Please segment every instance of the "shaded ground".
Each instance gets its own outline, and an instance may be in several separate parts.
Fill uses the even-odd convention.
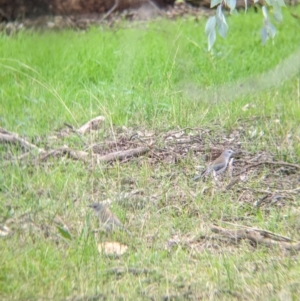
[[[65,28],[69,28],[81,30],[85,30],[92,25],[98,25],[113,26],[126,20],[135,21],[144,21],[151,20],[157,17],[164,17],[168,19],[174,19],[185,15],[194,16],[195,18],[212,13],[209,9],[203,7],[199,8],[193,7],[185,3],[177,3],[173,6],[170,6],[165,9],[160,9],[150,4],[146,4],[137,9],[127,9],[121,12],[108,12],[104,14],[63,15],[57,16],[42,16],[34,18],[29,18],[21,19],[11,22],[7,22],[0,23],[0,30],[4,31],[8,34],[12,34],[25,28],[31,28],[44,30],[47,29],[55,29],[57,30]]]

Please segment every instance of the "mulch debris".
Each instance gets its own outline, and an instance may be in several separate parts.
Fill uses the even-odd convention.
[[[285,206],[287,202],[294,202],[300,193],[299,176],[300,165],[277,160],[273,154],[263,151],[254,154],[244,150],[241,143],[242,129],[233,131],[229,133],[213,131],[209,129],[195,128],[181,128],[164,131],[137,129],[123,127],[115,128],[105,126],[105,117],[98,116],[77,129],[71,125],[67,124],[47,137],[37,137],[30,140],[19,135],[0,128],[0,141],[4,146],[3,159],[1,163],[2,167],[12,164],[46,164],[50,157],[56,160],[63,158],[78,161],[90,168],[100,165],[108,168],[118,161],[120,165],[138,160],[145,161],[152,166],[169,165],[178,168],[178,162],[182,168],[182,173],[190,182],[193,177],[188,167],[195,164],[202,158],[203,168],[226,148],[233,149],[236,153],[230,174],[225,173],[220,177],[221,181],[213,179],[217,193],[225,193],[231,190],[238,196],[237,202],[245,203],[257,208],[275,206],[280,207]],[[237,242],[244,239],[271,247],[277,245],[286,250],[300,250],[299,243],[284,240],[273,242],[276,235],[265,237],[266,233],[256,229],[227,229],[215,225],[211,227],[212,231]],[[216,245],[212,240],[202,239],[198,242],[190,241],[193,248],[199,249],[208,244]],[[69,238],[68,228],[63,222],[58,221],[56,227],[65,238]],[[78,137],[79,145],[77,149],[66,145],[70,137]],[[9,234],[8,225],[4,224],[1,228],[0,235],[5,236]],[[167,249],[171,248],[181,240],[171,239],[167,244]],[[25,225],[36,225],[30,219],[26,219]],[[220,185],[224,177],[228,180],[226,185]],[[47,237],[48,227],[43,232]],[[174,178],[171,174],[170,181]],[[179,197],[184,200],[184,195]],[[195,182],[190,185],[197,185]],[[189,165],[186,169],[184,165]]]

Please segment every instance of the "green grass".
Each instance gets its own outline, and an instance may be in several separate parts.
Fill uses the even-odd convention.
[[[4,103],[2,107],[2,124],[7,128],[26,134],[47,133],[49,129],[61,125],[65,120],[74,124],[80,124],[88,118],[100,114],[108,115],[114,124],[125,125],[139,124],[147,125],[190,126],[209,123],[220,119],[220,115],[233,109],[238,116],[221,118],[224,124],[229,125],[237,119],[255,114],[256,109],[251,112],[240,112],[240,106],[246,103],[253,103],[260,113],[276,115],[284,103],[285,107],[292,107],[286,102],[297,103],[297,78],[291,79],[280,87],[262,94],[239,97],[239,105],[226,102],[236,100],[231,98],[224,103],[212,107],[211,103],[222,99],[222,94],[211,98],[205,95],[207,87],[232,84],[242,79],[255,77],[272,68],[297,49],[300,38],[296,33],[300,28],[298,20],[285,13],[285,22],[277,27],[279,32],[273,45],[271,41],[263,48],[260,43],[261,15],[249,12],[246,16],[242,14],[228,20],[230,30],[226,41],[218,37],[213,56],[206,52],[206,40],[203,30],[205,19],[197,23],[191,19],[173,22],[164,20],[153,22],[146,25],[123,24],[112,30],[101,28],[92,28],[87,33],[68,31],[60,32],[32,33],[22,32],[12,37],[2,36],[0,41],[1,45],[1,98]],[[289,119],[291,112],[299,118],[299,104],[296,111],[290,108],[286,113]]]
[[[233,244],[211,239],[210,225],[223,219],[246,218],[238,223],[269,230],[299,240],[299,195],[285,202],[283,207],[272,206],[259,210],[239,198],[242,194],[236,189],[221,193],[209,182],[191,185],[190,178],[195,174],[195,165],[206,164],[204,158],[194,158],[190,153],[176,164],[150,163],[145,156],[124,164],[116,163],[110,166],[99,165],[92,168],[80,162],[60,158],[37,164],[18,162],[5,165],[7,154],[20,155],[20,149],[0,144],[1,167],[0,178],[0,225],[7,224],[14,234],[0,238],[0,300],[90,300],[94,297],[100,300],[234,300],[297,300],[299,293],[299,254],[287,254],[276,248],[254,247],[245,242]],[[300,146],[300,125],[299,73],[276,86],[258,88],[254,85],[250,93],[233,94],[234,88],[241,83],[257,80],[300,48],[300,21],[290,16],[291,10],[300,15],[300,7],[284,9],[284,23],[277,25],[278,33],[275,40],[262,47],[260,41],[261,15],[251,12],[228,18],[229,30],[228,39],[218,38],[212,54],[208,53],[204,31],[205,18],[196,23],[192,17],[175,21],[159,20],[143,23],[122,23],[113,28],[94,27],[85,32],[66,31],[58,32],[38,32],[24,31],[12,36],[0,35],[0,125],[7,130],[18,133],[42,147],[61,145],[60,140],[48,141],[49,137],[66,122],[78,127],[95,116],[104,115],[107,119],[98,134],[85,137],[85,143],[97,143],[113,139],[112,132],[117,135],[122,127],[162,132],[179,127],[197,127],[210,131],[210,135],[203,134],[207,151],[212,144],[224,143],[223,135],[238,131],[240,135],[240,148],[253,154],[263,150],[271,153],[278,159],[299,164]],[[116,233],[111,236],[94,235],[91,230],[98,225],[86,205],[92,201],[121,200],[113,205],[113,210],[134,235],[130,238],[124,233]],[[130,247],[122,257],[111,257],[98,253],[97,242],[106,240],[118,241]],[[271,171],[266,167],[250,178],[246,186],[264,189],[263,180]],[[85,144],[75,135],[63,139],[63,143],[82,150]],[[63,238],[57,226],[68,226],[72,239]],[[138,269],[147,269],[147,273],[135,275],[126,269],[131,267]],[[168,240],[180,238],[179,243],[170,249],[166,248]],[[133,187],[121,182],[128,177],[134,179]],[[139,189],[142,193],[127,197],[121,195]],[[111,273],[111,269],[117,267],[125,271],[119,275]]]

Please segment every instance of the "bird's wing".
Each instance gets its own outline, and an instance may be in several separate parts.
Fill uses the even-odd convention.
[[[225,166],[226,168],[226,164],[222,163],[218,163],[220,164],[215,164],[212,169],[216,172],[220,171],[220,170],[224,169]]]

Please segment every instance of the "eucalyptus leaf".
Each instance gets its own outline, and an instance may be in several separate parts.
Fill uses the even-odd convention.
[[[230,11],[233,11],[236,7],[236,0],[226,0],[226,4],[230,9]]]
[[[238,13],[237,9],[233,9],[234,10],[230,11],[230,14],[233,15],[238,15]]]
[[[285,0],[275,0],[278,5],[282,7],[286,7],[286,5],[284,1]]]
[[[282,22],[283,18],[282,12],[281,10],[281,6],[276,2],[275,4],[274,2],[273,9],[274,20],[279,23]]]
[[[208,20],[205,27],[205,32],[208,37],[210,35],[212,31],[215,31],[216,23],[216,17],[214,16],[210,16]]]
[[[221,37],[226,38],[227,33],[228,29],[228,26],[224,15],[222,11],[222,5],[218,6],[216,14],[216,21],[218,30]]]
[[[215,42],[216,38],[216,30],[213,30],[208,36],[208,50],[209,52],[212,48]]]
[[[216,10],[216,17],[221,19],[223,15],[222,10],[222,5],[219,5]]]
[[[265,26],[263,26],[263,27],[261,30],[262,46],[263,44],[264,46],[269,37],[268,36],[267,30]]]
[[[227,33],[228,29],[228,25],[225,23],[220,23],[218,26],[218,30],[220,35],[222,36],[220,37],[226,38]]]
[[[217,13],[216,17],[217,19],[216,22],[217,20],[217,25],[221,23],[223,23],[227,25],[226,19],[221,9],[218,11],[217,9]],[[220,5],[219,7],[221,7]]]
[[[272,38],[274,38],[276,34],[276,32],[277,32],[275,27],[274,26],[274,25],[269,22],[268,21],[267,29],[268,35]]]
[[[263,6],[262,8],[262,12],[265,20],[268,20],[269,18],[266,6]]]
[[[62,237],[63,237],[70,240],[72,239],[71,235],[68,230],[63,227],[59,226],[57,226],[57,228]]]

